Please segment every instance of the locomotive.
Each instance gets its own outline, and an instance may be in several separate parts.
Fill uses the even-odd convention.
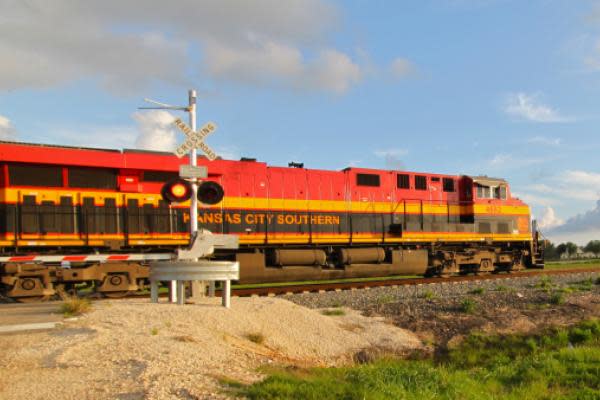
[[[240,261],[240,283],[253,283],[405,275],[438,275],[509,271],[543,267],[543,258],[527,204],[511,195],[510,186],[504,179],[481,176],[452,175],[349,167],[340,171],[309,169],[296,162],[286,167],[270,166],[255,159],[243,158],[238,161],[198,157],[198,165],[208,167],[208,181],[218,183],[224,190],[222,201],[199,205],[198,220],[201,227],[215,233],[239,235],[239,249],[216,251],[213,258]],[[166,256],[189,241],[189,203],[169,203],[160,195],[165,184],[178,176],[179,166],[188,162],[169,153],[134,150],[113,150],[8,142],[0,142],[0,287],[3,295],[22,301],[39,300],[86,284],[106,296],[118,297],[145,287],[149,272],[148,261],[160,255]]]

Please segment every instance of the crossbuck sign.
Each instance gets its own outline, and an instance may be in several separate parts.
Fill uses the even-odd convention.
[[[203,141],[206,137],[214,132],[217,128],[216,124],[212,122],[209,122],[202,126],[198,131],[194,131],[184,122],[178,117],[173,123],[187,136],[186,140],[173,152],[177,157],[181,158],[187,154],[191,149],[196,148],[202,150],[211,161],[217,158],[216,153],[207,145]]]

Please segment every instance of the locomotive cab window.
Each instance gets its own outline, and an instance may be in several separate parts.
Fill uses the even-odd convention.
[[[426,176],[422,176],[416,175],[415,178],[415,189],[418,190],[427,190],[427,180]]]
[[[483,185],[477,184],[477,197],[483,199],[491,198],[490,193],[491,195],[491,191],[489,186],[485,186]]]
[[[443,178],[443,191],[446,192],[454,192],[455,190],[454,179],[448,178]]]
[[[21,165],[15,164],[8,167],[10,185],[17,186],[29,186],[52,187],[59,187],[63,186],[62,173],[62,168],[57,166],[27,165]]]
[[[117,186],[117,173],[115,170],[95,168],[78,168],[70,167],[68,170],[69,187],[103,189],[109,189],[116,190]]]
[[[402,189],[409,189],[410,187],[409,175],[407,174],[398,174],[397,177],[397,188]]]
[[[358,173],[356,176],[356,183],[358,186],[362,186],[379,187],[380,185],[380,176],[376,174],[364,174]]]
[[[507,191],[505,186],[499,186],[495,188],[494,189],[494,198],[499,199],[506,200],[507,196]]]

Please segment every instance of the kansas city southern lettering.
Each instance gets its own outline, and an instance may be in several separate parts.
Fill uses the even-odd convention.
[[[277,214],[277,215],[262,213],[247,214],[235,213],[209,213],[198,214],[198,222],[202,224],[219,224],[223,223],[234,224],[240,224],[244,223],[248,225],[261,224],[294,225],[308,224],[315,225],[340,225],[340,217],[333,215],[310,215],[288,214]],[[184,213],[183,218],[184,222],[189,222],[189,213]]]

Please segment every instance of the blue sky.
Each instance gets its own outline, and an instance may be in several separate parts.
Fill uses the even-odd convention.
[[[455,174],[484,174],[506,178],[518,195],[529,203],[551,239],[583,242],[600,238],[600,152],[598,99],[600,92],[600,2],[557,0],[519,1],[497,0],[379,1],[273,0],[191,1],[105,1],[89,2],[0,0],[0,137],[10,140],[117,148],[140,147],[167,150],[183,139],[170,125],[171,115],[136,110],[146,97],[184,105],[189,87],[199,90],[199,122],[215,121],[220,128],[207,142],[225,157],[251,156],[275,165],[287,165],[287,161],[302,161],[307,167],[339,169],[349,166],[402,169]]]

